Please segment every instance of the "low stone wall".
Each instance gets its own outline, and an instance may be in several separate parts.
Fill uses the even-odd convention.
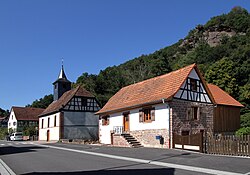
[[[131,145],[127,142],[125,138],[119,134],[114,134],[113,137],[113,144],[114,146],[125,147],[131,147]]]
[[[145,147],[165,148],[169,148],[169,131],[166,129],[150,129],[148,130],[142,130],[134,131],[130,131],[130,134],[135,138]],[[162,143],[160,143],[160,140],[158,140],[157,141],[156,136],[159,136],[160,134],[163,138]]]

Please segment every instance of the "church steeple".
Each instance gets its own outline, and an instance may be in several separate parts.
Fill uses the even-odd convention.
[[[66,75],[64,71],[63,65],[62,65],[58,78],[59,79],[67,79]]]
[[[71,82],[68,80],[64,71],[63,63],[62,62],[62,66],[57,80],[53,83],[54,87],[54,101],[58,100],[66,91],[71,90]]]

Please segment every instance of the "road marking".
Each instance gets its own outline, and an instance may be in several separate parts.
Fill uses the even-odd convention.
[[[1,159],[0,160],[0,174],[3,175],[17,175],[6,165],[8,164],[4,164],[6,163]]]
[[[169,167],[179,169],[190,171],[205,173],[209,174],[220,175],[243,175],[245,174],[231,172],[204,168],[190,166],[177,164],[154,161],[142,159],[133,158],[129,157],[119,156],[101,153],[89,152],[87,151],[77,150],[66,148],[59,147],[47,145],[45,145],[33,144],[35,145],[50,148],[67,151],[74,152],[91,155],[109,158],[113,159],[117,159],[122,160],[140,163],[142,163],[156,165],[165,167]]]

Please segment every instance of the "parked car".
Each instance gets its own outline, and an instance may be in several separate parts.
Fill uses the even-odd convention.
[[[23,140],[23,136],[22,132],[14,132],[16,133],[12,133],[10,136],[10,140],[13,141],[18,141],[16,140],[20,141]]]

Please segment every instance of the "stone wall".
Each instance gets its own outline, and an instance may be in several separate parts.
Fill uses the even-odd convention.
[[[114,146],[125,147],[131,147],[131,145],[127,142],[125,138],[119,134],[114,134],[113,137],[113,144]]]
[[[180,134],[184,131],[189,131],[190,134],[194,134],[198,133],[202,130],[207,131],[207,133],[212,133],[213,129],[213,105],[211,104],[202,103],[196,102],[186,101],[175,99],[173,99],[169,104],[172,109],[172,125],[173,133]],[[188,120],[187,117],[187,109],[193,107],[198,107],[199,109],[198,120]]]
[[[134,131],[130,131],[130,134],[145,147],[165,148],[169,148],[169,131],[166,129],[151,129],[147,130],[142,130]],[[163,137],[163,141],[161,144],[159,139],[157,141],[156,136],[160,135]],[[165,124],[168,125],[168,123]]]

